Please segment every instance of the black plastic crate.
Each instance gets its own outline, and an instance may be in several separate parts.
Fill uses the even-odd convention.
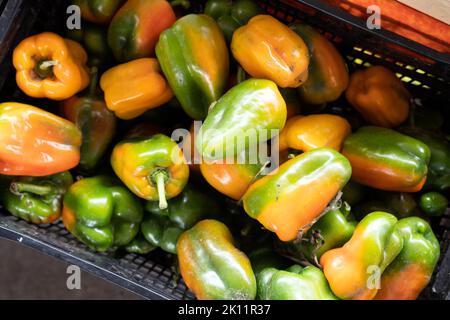
[[[387,31],[371,30],[366,29],[365,22],[329,5],[319,0],[263,0],[257,1],[265,11],[287,23],[301,21],[316,27],[335,43],[348,62],[350,71],[376,64],[384,65],[397,73],[415,97],[420,99],[425,106],[440,108],[446,115],[445,128],[450,129],[450,117],[448,105],[450,101],[450,56],[432,50],[414,42]],[[79,242],[65,230],[62,223],[40,226],[33,225],[0,211],[0,237],[16,241],[50,255],[79,266],[85,270],[150,299],[194,299],[193,295],[186,287],[176,269],[176,258],[157,250],[145,256],[121,252],[95,253]],[[17,90],[11,60],[12,48],[28,35],[50,30],[57,31],[64,30],[68,0],[47,1],[41,0],[0,0],[0,101],[8,101],[33,102]],[[441,258],[429,286],[421,295],[421,299],[450,299],[450,209],[443,218],[431,221],[441,245]],[[192,1],[192,11],[200,11],[204,1]],[[42,107],[49,102],[44,100]]]

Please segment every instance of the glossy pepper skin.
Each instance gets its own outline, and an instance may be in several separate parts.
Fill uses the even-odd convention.
[[[364,118],[368,122],[374,125],[389,128],[398,126],[406,120],[409,114],[411,96],[400,80],[396,76],[393,72],[386,68],[381,66],[376,66],[355,72],[351,75],[349,85],[346,91],[346,97],[348,101]]]
[[[308,47],[310,58],[307,81],[301,86],[298,89],[302,101],[314,105],[318,105],[337,100],[348,86],[349,80],[349,75],[347,66],[343,58],[333,44],[312,27],[304,24],[295,24],[290,27],[304,40]]]
[[[361,127],[361,128],[346,139],[343,147],[342,154],[348,158],[353,168],[353,172],[352,179],[357,182],[374,188],[388,191],[409,192],[416,192],[421,190],[426,180],[430,158],[430,150],[424,143],[420,141],[390,129],[371,126]]]
[[[188,181],[189,174],[189,170],[181,150],[173,140],[162,134],[158,134],[153,136],[144,138],[134,138],[122,141],[114,149],[111,156],[111,165],[116,174],[129,189],[135,194],[141,198],[152,201],[158,201],[161,209],[167,208],[167,204],[166,199],[170,199],[180,194]]]
[[[96,168],[99,162],[105,154],[114,136],[116,128],[117,122],[116,118],[112,112],[108,110],[103,98],[99,93],[97,89],[97,70],[93,68],[89,92],[83,96],[75,96],[63,102],[62,108],[63,116],[67,119],[75,124],[82,133],[82,142],[80,150],[80,161],[78,168],[81,172],[89,173]]]
[[[79,6],[81,10],[81,14],[82,18],[90,22],[104,25],[109,23],[117,11],[120,7],[126,0],[72,0],[73,4]]]
[[[359,222],[351,239],[342,247],[330,250],[324,253],[320,260],[325,275],[334,294],[342,299],[367,300],[373,299],[377,293],[378,289],[377,283],[387,266],[395,259],[402,249],[403,245],[403,240],[402,236],[396,227],[397,220],[393,215],[383,212],[372,212]]]
[[[208,114],[197,136],[196,145],[199,152],[203,157],[209,160],[221,160],[236,156],[253,145],[263,143],[284,127],[286,120],[286,104],[275,83],[269,80],[259,79],[250,79],[242,82],[230,90],[217,101]],[[246,135],[249,137],[245,143],[239,143],[234,141],[234,139],[241,139]],[[255,141],[249,141],[253,136]]]
[[[60,217],[62,209],[62,201],[64,195],[73,182],[72,175],[68,172],[64,172],[44,177],[9,177],[7,185],[2,185],[2,203],[5,209],[13,215],[32,223],[37,224],[47,224],[52,223]]]
[[[440,253],[440,246],[429,224],[425,221],[417,217],[411,217],[400,220],[397,224],[396,228],[403,238],[403,248],[399,254],[386,269],[381,278],[381,288],[375,297],[376,300],[415,300],[430,281],[434,269],[438,261]]]
[[[285,243],[280,242],[279,247],[295,260],[306,260],[312,263],[317,263],[322,255],[329,250],[343,246],[351,237],[355,229],[356,223],[348,219],[344,209],[334,209],[329,211],[316,222],[305,234],[300,241],[296,241]]]
[[[169,29],[163,32],[156,47],[156,53],[162,69],[171,87],[185,112],[192,118],[196,120],[203,120],[206,116],[211,103],[218,100],[224,92],[229,72],[229,62],[228,51],[224,37],[217,23],[209,16],[202,14],[190,14],[181,18]]]
[[[258,298],[262,300],[338,300],[331,290],[323,273],[319,268],[312,266],[302,267],[298,265],[294,265],[286,270],[280,270],[273,268],[267,268],[260,272],[257,278],[258,290]]]
[[[333,149],[322,148],[304,153],[282,164],[275,172],[265,176],[252,184],[243,197],[244,208],[248,215],[257,220],[267,229],[276,233],[279,239],[283,241],[295,240],[299,233],[305,231],[314,221],[318,219],[328,204],[350,179],[352,169],[347,159]]]
[[[108,176],[97,176],[80,180],[72,185],[64,197],[64,203],[62,220],[66,229],[82,242],[92,249],[100,252],[104,252],[113,247],[124,246],[130,243],[137,234],[139,230],[139,225],[143,216],[142,206],[139,200],[115,179]]]
[[[430,150],[431,156],[430,161],[428,166],[429,170],[425,187],[428,189],[443,191],[450,188],[450,145],[443,137],[417,127],[413,128],[409,127],[399,129],[400,132],[417,139],[426,144]]]
[[[80,160],[81,133],[74,124],[53,114],[29,105],[10,102],[0,104],[0,174],[26,176],[46,176],[69,170],[77,166]]]
[[[88,59],[87,54],[80,44],[70,39],[65,39],[54,33],[49,32],[45,32],[27,38],[20,42],[13,52],[13,64],[16,70],[16,81],[19,88],[27,95],[34,98],[46,98],[54,100],[62,100],[67,99],[87,87],[89,80],[89,76],[86,64]]]
[[[170,4],[164,0],[128,0],[115,15],[109,27],[108,34],[108,43],[114,55],[119,62],[125,62],[141,58],[153,56],[156,44],[162,32],[173,25],[176,20],[175,14]]]
[[[346,119],[336,115],[326,114],[315,114],[313,115],[303,116],[299,115],[289,119],[279,136],[279,144],[280,150],[292,149],[304,151],[308,151],[319,148],[324,147],[332,148],[338,151],[342,150],[342,145],[346,137],[351,134],[351,127],[349,123]]]
[[[247,23],[250,18],[262,13],[262,9],[252,0],[209,0],[205,5],[205,13],[215,19],[223,32],[228,43],[230,43],[234,32],[237,28]]]
[[[439,216],[443,215],[448,207],[449,203],[448,199],[445,196],[438,192],[428,192],[420,196],[419,203],[420,207],[427,215],[434,216]]]
[[[146,240],[153,245],[157,247],[161,247],[164,251],[171,253],[176,254],[176,247],[178,239],[182,232],[193,227],[199,221],[207,218],[211,218],[218,214],[219,210],[219,204],[212,198],[208,195],[198,190],[193,185],[187,185],[181,194],[174,198],[168,201],[168,209],[160,209],[158,203],[153,201],[148,201],[145,206],[145,210],[151,214],[146,214],[141,226],[141,231]]]
[[[105,94],[105,100],[108,108],[115,113],[117,117],[125,120],[129,120],[137,117],[149,110],[160,106],[170,101],[173,96],[172,91],[163,75],[161,73],[160,67],[157,60],[153,58],[142,58],[125,63],[114,67],[105,72],[101,78],[100,85]]]
[[[184,232],[179,239],[177,246],[178,260],[181,274],[187,286],[195,295],[198,300],[253,300],[256,295],[256,280],[249,260],[246,255],[235,247],[233,243],[233,238],[228,228],[222,223],[216,220],[202,220],[189,230]]]
[[[244,69],[247,73],[256,78],[265,78],[273,81],[279,86],[283,88],[289,87],[296,88],[303,84],[307,80],[308,76],[309,55],[307,46],[300,36],[299,36],[292,30],[271,16],[267,15],[257,15],[251,19],[247,24],[241,27],[234,32],[231,45],[231,49],[234,57]]]

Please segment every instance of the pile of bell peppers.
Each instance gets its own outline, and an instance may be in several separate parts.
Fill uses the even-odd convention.
[[[433,119],[426,122],[427,113],[418,114],[413,95],[393,71],[379,65],[362,69],[347,65],[337,46],[313,27],[303,23],[286,25],[249,0],[206,0],[203,12],[192,12],[187,1],[143,0],[73,0],[81,9],[82,28],[61,35],[47,31],[22,39],[13,53],[17,87],[28,97],[0,103],[0,204],[13,215],[34,224],[62,223],[70,233],[92,251],[142,254],[162,250],[176,258],[176,266],[188,288],[200,299],[325,300],[348,299],[416,299],[429,282],[440,257],[440,245],[432,229],[441,215],[449,215],[450,169],[450,146],[444,120],[439,121],[439,111],[429,111]],[[352,116],[328,111],[334,103],[349,106]],[[268,157],[254,157],[254,151],[272,148]],[[356,126],[352,117],[361,119]]]

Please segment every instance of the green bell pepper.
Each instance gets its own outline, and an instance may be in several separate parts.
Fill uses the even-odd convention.
[[[189,229],[194,226],[197,222],[206,218],[211,218],[218,214],[219,210],[219,205],[212,197],[196,189],[192,185],[188,185],[180,195],[168,201],[168,207],[165,209],[160,209],[158,202],[152,201],[146,201],[145,210],[151,214],[145,216],[141,226],[141,231],[145,239],[154,246],[162,248],[166,252],[176,254],[176,245],[179,237],[183,231]]]
[[[346,220],[350,209],[341,208],[339,209],[334,209],[329,211],[314,224],[301,239],[285,243],[281,242],[280,241],[279,246],[283,251],[285,250],[294,261],[303,261],[319,264],[318,262],[320,258],[325,252],[343,245],[352,237],[357,222]]]
[[[373,299],[377,293],[379,286],[379,280],[384,271],[388,266],[397,256],[401,251],[403,247],[403,239],[401,233],[396,227],[397,220],[395,216],[384,212],[373,212],[360,221],[355,230],[350,240],[342,247],[330,250],[326,252],[321,256],[320,263],[322,266],[326,277],[334,294],[342,299]]]
[[[438,261],[440,253],[440,246],[429,224],[425,221],[417,217],[411,217],[400,220],[397,224],[396,228],[403,238],[403,247],[401,251],[384,272],[381,279],[381,287],[374,299],[387,300],[411,300],[416,299],[422,290],[426,287],[430,280],[434,269]]]
[[[116,12],[125,1],[126,0],[72,0],[73,4],[79,6],[81,11],[82,18],[93,23],[100,24],[108,24],[111,20]]]
[[[143,233],[139,233],[131,242],[124,247],[125,250],[130,253],[143,254],[147,254],[152,251],[156,249],[157,247],[148,242],[142,234]]]
[[[5,177],[1,184],[1,201],[5,209],[13,215],[32,223],[39,224],[48,224],[54,222],[60,217],[62,209],[62,201],[64,195],[73,182],[72,175],[68,172],[62,172],[50,176],[42,177]]]
[[[224,37],[219,27],[211,17],[203,14],[190,14],[181,18],[170,28],[161,33],[159,40],[156,46],[156,54],[162,69],[171,87],[185,112],[194,119],[203,121],[211,104],[220,98],[224,91],[228,80],[229,66],[229,60],[228,51]]]
[[[285,271],[272,268],[266,268],[257,276],[258,298],[262,300],[338,300],[331,290],[323,273],[319,268],[312,266],[302,267],[298,265],[293,265]]]
[[[235,86],[219,99],[212,107],[197,136],[196,145],[199,152],[205,159],[218,160],[235,157],[251,147],[267,141],[277,134],[285,125],[287,113],[285,102],[274,82],[262,79],[249,79]]]
[[[429,192],[421,195],[419,202],[420,208],[427,214],[431,216],[439,216],[443,215],[448,207],[449,203],[448,199],[440,193],[436,192]]]
[[[342,153],[350,162],[353,170],[352,179],[357,182],[374,188],[388,191],[409,192],[416,192],[421,190],[426,180],[430,158],[430,149],[423,142],[390,129],[372,126],[367,126],[359,129],[345,140]]]
[[[205,6],[205,13],[215,19],[223,32],[228,43],[230,43],[235,30],[241,26],[246,24],[252,17],[263,13],[262,9],[252,0],[208,0]]]
[[[143,216],[143,210],[140,201],[116,179],[108,176],[97,176],[95,177],[82,179],[71,186],[64,198],[63,218],[63,222],[67,230],[82,242],[94,250],[102,252],[114,247],[124,246],[130,243],[137,234],[139,230],[139,226]]]
[[[265,269],[268,268],[284,269],[290,266],[291,262],[287,259],[277,254],[271,246],[264,246],[250,252],[248,256],[251,262],[252,268],[256,277],[258,278],[259,273]]]
[[[430,150],[431,156],[428,167],[429,171],[426,183],[424,188],[441,191],[450,188],[450,144],[446,141],[444,137],[438,136],[428,131],[415,127],[417,128],[401,128],[400,131],[405,134],[415,138],[426,144]]]

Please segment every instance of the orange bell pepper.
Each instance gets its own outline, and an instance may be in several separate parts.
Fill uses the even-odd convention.
[[[89,83],[89,74],[86,65],[88,59],[87,54],[80,44],[74,41],[68,39],[64,39],[58,35],[50,32],[45,32],[25,39],[16,47],[13,53],[13,63],[16,70],[16,80],[17,84],[22,91],[30,97],[39,98],[47,98],[55,100],[63,100],[69,98],[85,88]]]
[[[46,176],[66,171],[77,166],[80,159],[81,133],[73,123],[50,113],[29,105],[17,103],[8,102],[0,104],[0,174],[9,175],[32,176]]]
[[[108,108],[115,113],[117,117],[126,120],[132,119],[138,117],[146,111],[162,105],[168,102],[173,96],[172,91],[164,77],[161,73],[160,67],[157,60],[153,58],[142,58],[114,67],[107,71],[102,75],[100,85],[105,94],[105,100]]]
[[[289,87],[296,88],[303,84],[308,78],[309,52],[305,42],[292,30],[271,16],[267,15],[259,15],[251,18],[247,25],[242,26],[234,32],[231,45],[231,49],[234,56],[247,73],[256,78],[263,78],[272,80],[279,86],[284,88]]]
[[[370,123],[378,126],[390,128],[398,126],[404,122],[408,117],[409,113],[411,96],[400,80],[396,76],[394,73],[382,66],[375,66],[364,70],[354,72],[351,76],[349,85],[346,91],[346,97],[350,104]]]
[[[279,136],[279,142],[280,150],[285,150],[289,148],[299,150],[306,152],[316,148],[327,147],[340,151],[345,138],[351,133],[351,127],[347,120],[337,115],[325,114],[319,114],[317,115],[301,116],[296,116],[288,120],[285,126]]]

